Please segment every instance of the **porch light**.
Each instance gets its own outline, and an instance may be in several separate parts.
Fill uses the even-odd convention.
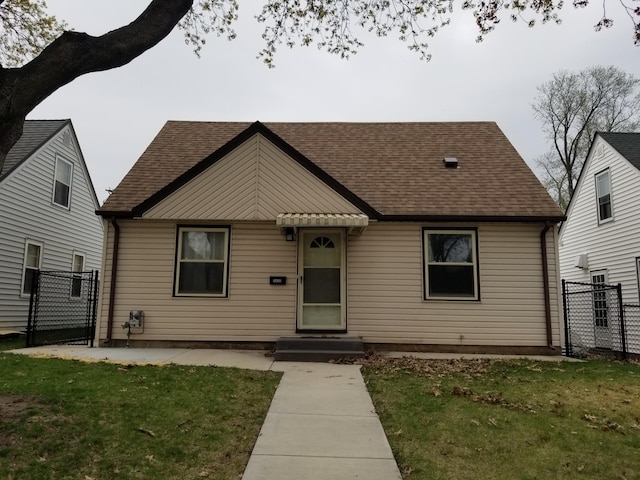
[[[289,242],[295,240],[295,233],[293,228],[289,227],[285,229],[285,240]]]

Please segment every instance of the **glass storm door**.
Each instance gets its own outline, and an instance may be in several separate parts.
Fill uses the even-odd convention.
[[[302,330],[346,330],[344,304],[345,294],[344,267],[345,263],[344,230],[321,231],[299,230],[299,266],[298,328]]]
[[[594,325],[595,347],[609,349],[612,347],[611,334],[609,327],[609,321],[610,313],[608,301],[608,294],[609,290],[604,287],[607,282],[607,276],[605,271],[591,272],[591,276],[593,287],[593,301]]]

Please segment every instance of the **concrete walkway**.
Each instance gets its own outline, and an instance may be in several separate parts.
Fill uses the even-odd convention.
[[[401,477],[384,432],[364,383],[359,366],[316,363],[300,363],[276,362],[273,369],[283,371],[284,375],[277,390],[244,474],[243,480],[326,480],[337,479],[399,480]]]

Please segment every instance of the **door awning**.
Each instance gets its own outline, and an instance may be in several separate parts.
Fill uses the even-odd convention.
[[[367,227],[370,219],[367,215],[359,213],[281,213],[276,218],[276,225],[282,230],[286,228],[311,227],[347,227],[350,234],[361,234]]]

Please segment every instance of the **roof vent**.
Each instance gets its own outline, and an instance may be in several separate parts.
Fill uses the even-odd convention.
[[[458,159],[454,157],[444,157],[444,164],[446,168],[458,168]]]

